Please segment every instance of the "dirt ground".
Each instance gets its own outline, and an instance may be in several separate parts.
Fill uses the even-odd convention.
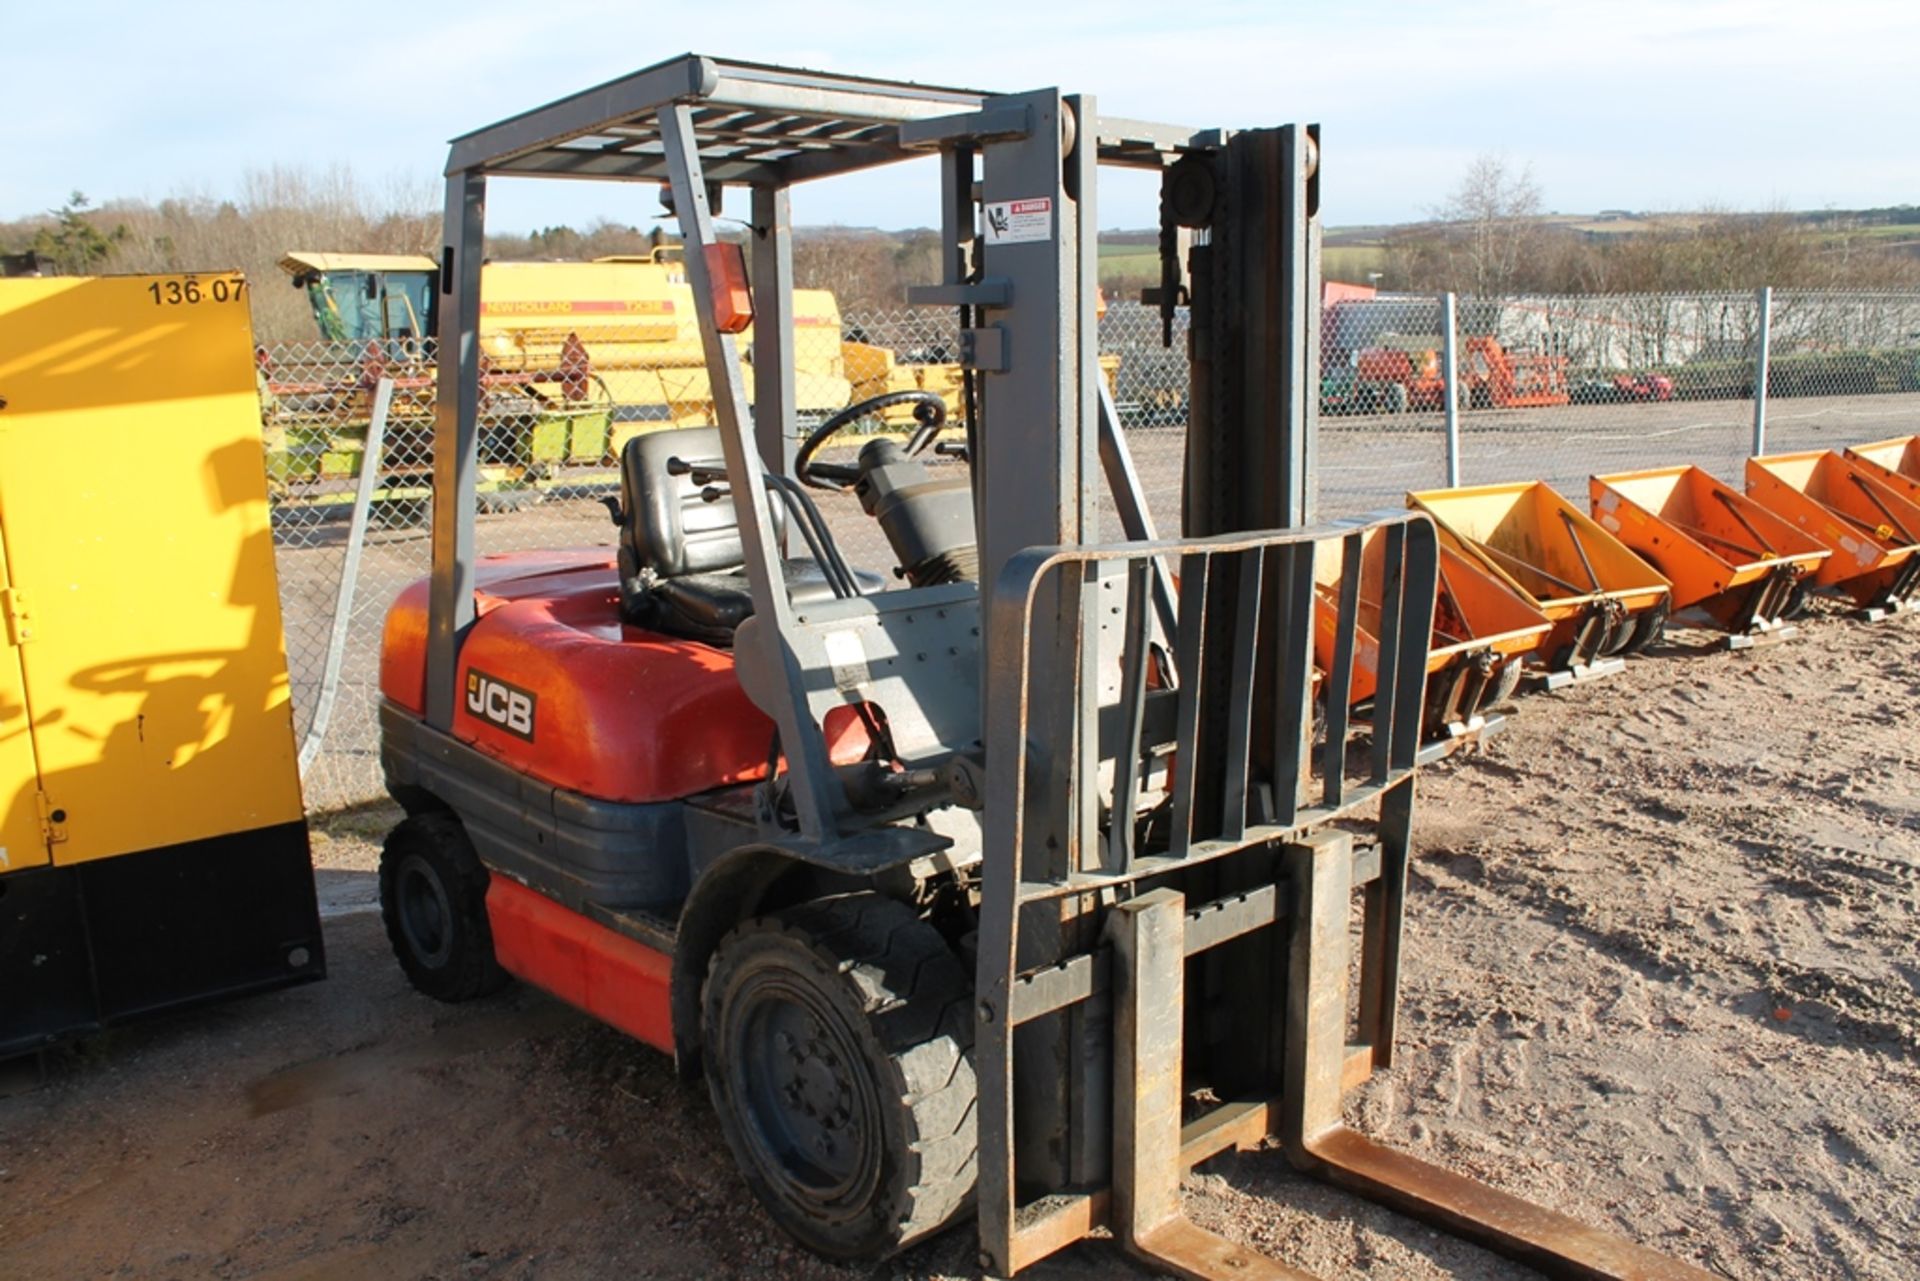
[[[1920,691],[1920,619],[1872,625],[1819,616],[1799,640],[1744,655],[1711,649],[1708,635],[1682,631],[1620,675],[1560,694],[1526,696],[1500,737],[1426,773],[1410,904],[1400,1059],[1351,1103],[1354,1121],[1414,1152],[1739,1279],[1920,1277],[1920,771],[1911,715]],[[37,1089],[16,1064],[13,1094],[0,1100],[0,1278],[294,1278],[929,1277],[971,1276],[972,1234],[962,1228],[876,1270],[837,1270],[781,1238],[736,1176],[701,1087],[680,1084],[664,1058],[523,987],[462,1008],[414,995],[390,958],[373,901],[376,842],[393,814],[379,808],[326,820],[316,842],[332,975],[326,982],[123,1029],[51,1054]],[[1289,1173],[1276,1151],[1210,1162],[1188,1184],[1194,1218],[1326,1277],[1518,1279],[1530,1272]],[[1108,1244],[1086,1243],[1030,1272],[1035,1279],[1146,1276]]]

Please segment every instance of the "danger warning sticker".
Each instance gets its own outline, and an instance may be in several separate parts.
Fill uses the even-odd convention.
[[[1051,240],[1053,236],[1053,214],[1051,198],[1034,198],[1004,202],[989,202],[986,206],[987,243],[992,244],[1008,244]]]

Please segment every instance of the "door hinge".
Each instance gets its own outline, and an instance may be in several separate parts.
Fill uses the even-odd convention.
[[[32,637],[31,616],[25,596],[18,588],[0,589],[0,616],[4,616],[7,644],[18,647],[25,644]]]
[[[45,790],[37,790],[35,796],[42,837],[49,848],[68,839],[66,824],[68,815],[64,808],[56,807]]]

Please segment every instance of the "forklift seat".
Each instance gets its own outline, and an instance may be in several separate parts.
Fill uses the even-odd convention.
[[[723,452],[718,428],[700,427],[649,432],[630,439],[622,450],[619,561],[621,616],[626,622],[655,631],[721,646],[730,646],[735,628],[754,611],[734,501],[727,492],[709,499],[704,492],[716,485],[696,482],[691,473],[673,474],[670,462],[717,465]],[[817,562],[803,557],[784,561],[786,584],[796,605],[832,598],[832,588]],[[883,583],[877,575],[855,572],[864,590],[878,589]],[[777,532],[784,527],[785,508],[778,501],[771,506]]]

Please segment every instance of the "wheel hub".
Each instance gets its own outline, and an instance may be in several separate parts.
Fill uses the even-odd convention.
[[[878,1132],[877,1102],[853,1063],[855,1049],[839,1022],[814,1009],[809,995],[775,982],[748,996],[735,1032],[732,1060],[736,1091],[757,1146],[793,1190],[822,1205],[838,1201],[854,1193],[876,1173]]]
[[[817,1155],[831,1160],[846,1137],[843,1132],[853,1123],[853,1091],[841,1068],[840,1059],[813,1024],[809,1037],[797,1038],[785,1031],[776,1034],[776,1046],[785,1053],[790,1070],[780,1092],[790,1112],[797,1113],[813,1123],[812,1145]]]
[[[422,860],[414,856],[400,867],[398,894],[402,927],[409,945],[422,963],[432,966],[444,964],[450,954],[452,945],[452,909],[440,880]]]

